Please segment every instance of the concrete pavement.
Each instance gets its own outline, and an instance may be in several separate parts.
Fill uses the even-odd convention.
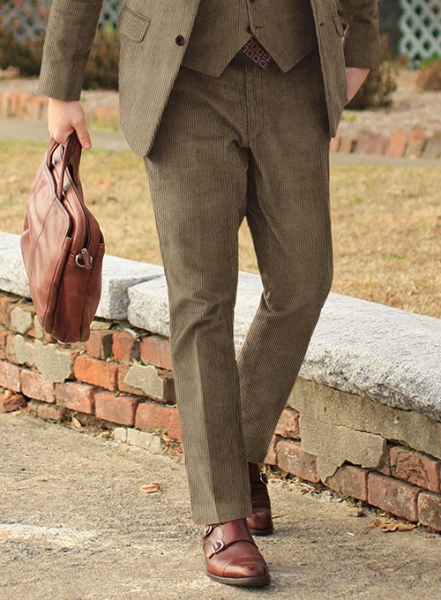
[[[20,412],[0,415],[0,600],[193,600],[198,597],[213,600],[256,598],[282,600],[396,600],[435,600],[441,597],[441,577],[439,569],[441,537],[427,534],[426,530],[386,534],[367,526],[377,518],[375,513],[365,510],[365,516],[356,518],[350,505],[326,491],[319,493],[310,486],[273,479],[270,484],[276,527],[275,535],[257,540],[270,566],[273,580],[269,588],[246,590],[218,584],[205,577],[199,538],[200,529],[192,524],[183,463],[162,454],[152,454],[137,447],[106,439],[101,435],[45,422]],[[140,491],[142,484],[160,483],[161,491],[146,495]]]

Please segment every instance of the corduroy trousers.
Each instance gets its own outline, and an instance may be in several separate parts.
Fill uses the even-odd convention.
[[[145,158],[169,292],[172,357],[193,517],[197,524],[217,523],[250,516],[251,510],[247,462],[262,462],[299,370],[332,281],[332,250],[329,209],[329,130],[318,50],[312,52],[285,75],[273,62],[267,72],[244,57],[235,57],[218,79],[181,67],[150,154]],[[233,344],[233,320],[238,274],[238,230],[245,217],[249,223],[264,289],[260,304],[238,358]]]

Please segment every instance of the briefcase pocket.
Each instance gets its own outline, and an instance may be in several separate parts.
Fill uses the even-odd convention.
[[[150,24],[150,19],[135,12],[126,6],[123,6],[120,14],[118,20],[117,28],[121,35],[126,37],[136,42],[142,42]]]

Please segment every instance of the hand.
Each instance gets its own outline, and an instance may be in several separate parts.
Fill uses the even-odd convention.
[[[363,68],[346,67],[346,77],[348,93],[348,101],[349,103],[356,94],[364,82],[370,70],[371,69]]]
[[[84,149],[90,149],[92,146],[90,135],[87,129],[84,111],[79,101],[64,101],[53,98],[49,98],[48,111],[48,126],[51,137],[64,146],[69,135],[75,130],[81,144]]]

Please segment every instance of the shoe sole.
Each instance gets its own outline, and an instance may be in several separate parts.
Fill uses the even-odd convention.
[[[262,530],[257,529],[253,529],[250,527],[249,526],[250,533],[254,536],[267,536],[273,534],[274,530],[274,528],[273,526],[267,529],[260,529]]]
[[[231,578],[218,576],[211,573],[207,571],[206,573],[210,579],[219,583],[241,587],[261,587],[266,586],[270,584],[271,579],[270,575],[257,577],[239,578]]]

